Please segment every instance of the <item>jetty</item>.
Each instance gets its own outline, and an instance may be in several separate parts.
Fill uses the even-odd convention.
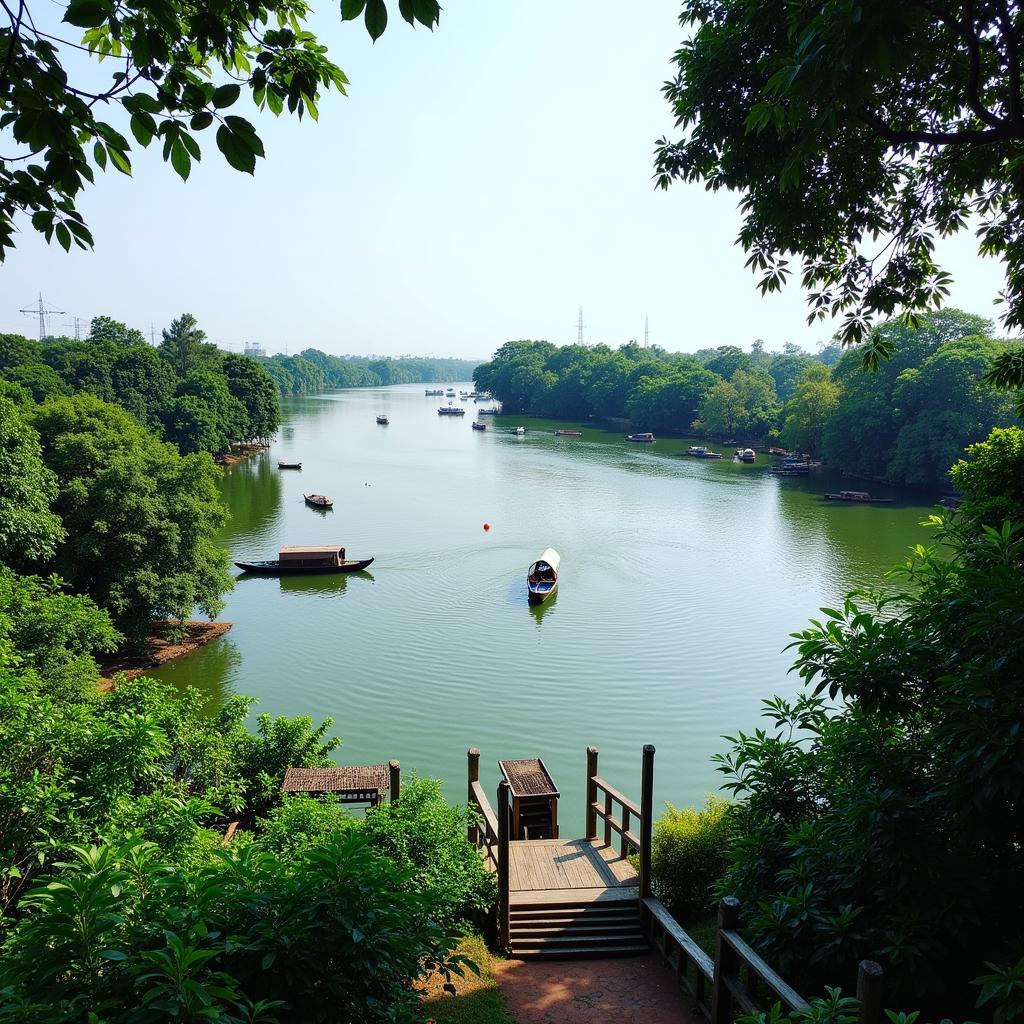
[[[740,934],[740,902],[732,897],[720,902],[714,957],[703,951],[652,892],[651,863],[653,812],[654,747],[646,744],[642,754],[640,803],[634,802],[598,774],[598,749],[586,748],[586,835],[580,838],[561,838],[558,820],[559,789],[541,758],[501,760],[495,812],[480,782],[480,750],[472,748],[467,751],[468,804],[479,813],[468,829],[468,840],[479,849],[487,867],[496,877],[499,900],[488,925],[494,942],[514,958],[574,960],[629,956],[655,951],[692,1001],[697,1017],[712,1024],[730,1024],[737,1013],[757,1013],[778,1002],[786,1013],[808,1010],[810,1004],[758,955]],[[858,1024],[882,1024],[882,970],[875,962],[864,960],[857,970]]]

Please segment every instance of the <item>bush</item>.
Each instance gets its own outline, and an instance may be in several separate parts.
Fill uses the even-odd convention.
[[[334,1024],[396,1024],[418,1020],[417,982],[437,965],[461,967],[460,957],[448,957],[454,943],[435,922],[438,894],[409,887],[409,877],[352,830],[285,863],[252,843],[237,852],[221,851],[207,867],[185,872],[163,859],[154,845],[129,842],[118,846],[80,847],[56,878],[42,881],[23,898],[28,913],[7,937],[0,966],[0,1023],[60,1024],[88,1020],[117,1024],[156,1024],[171,1020],[217,1024],[330,1021]]]
[[[360,825],[357,819],[353,818],[342,804],[333,800],[302,795],[285,796],[280,805],[272,810],[267,817],[260,821],[261,836],[260,841],[264,848],[280,856],[287,857],[295,856],[305,849],[322,844],[346,828]]]
[[[677,808],[669,804],[655,824],[652,845],[652,881],[655,894],[676,918],[681,920],[709,912],[713,902],[713,885],[727,869],[732,827],[729,802],[713,795],[708,797],[704,809]]]
[[[370,843],[401,869],[411,871],[410,884],[436,892],[440,902],[439,913],[445,923],[452,925],[476,911],[483,911],[492,906],[496,898],[495,881],[487,870],[479,853],[468,841],[467,834],[472,811],[463,806],[449,806],[442,797],[440,781],[413,777],[405,781],[399,802],[382,804],[368,812],[362,827]]]

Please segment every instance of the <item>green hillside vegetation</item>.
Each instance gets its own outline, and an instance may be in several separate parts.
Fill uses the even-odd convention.
[[[606,345],[557,347],[545,341],[509,341],[474,372],[475,383],[501,399],[504,411],[578,420],[629,419],[638,429],[702,435],[719,440],[777,444],[825,459],[830,466],[857,476],[925,486],[948,485],[948,469],[967,445],[984,440],[992,429],[1016,421],[1013,394],[996,390],[983,380],[1001,354],[1019,347],[992,337],[992,322],[955,309],[920,315],[916,328],[895,319],[877,327],[865,345],[844,349],[833,343],[814,356],[788,345],[782,353],[768,353],[758,341],[749,353],[735,346],[702,349],[688,355],[628,344],[613,350]],[[873,373],[863,371],[867,348],[884,348],[893,354]]]
[[[273,379],[282,394],[307,394],[334,388],[373,386],[409,383],[444,383],[469,380],[478,364],[476,360],[418,357],[380,358],[330,355],[311,347],[294,356],[278,355],[260,359],[260,364]]]

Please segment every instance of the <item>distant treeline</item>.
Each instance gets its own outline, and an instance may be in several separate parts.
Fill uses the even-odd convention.
[[[919,485],[940,485],[967,445],[983,440],[993,427],[1009,425],[1015,420],[1012,396],[994,390],[981,380],[1006,342],[993,338],[991,321],[953,309],[920,316],[917,329],[895,319],[876,328],[892,346],[892,357],[874,374],[863,369],[861,352],[832,343],[814,355],[788,344],[781,353],[769,352],[757,341],[749,353],[731,345],[684,354],[629,344],[613,350],[606,345],[557,347],[546,341],[509,341],[474,372],[474,382],[500,399],[506,411],[578,420],[623,417],[644,429],[672,431],[747,442],[773,442],[823,458],[833,467],[857,475]]]
[[[405,357],[396,359],[388,358],[377,359],[353,356],[334,356],[311,347],[294,356],[277,355],[259,360],[282,394],[307,394],[334,388],[374,386],[408,383],[452,382],[469,380],[478,363],[474,360]]]
[[[18,404],[37,403],[84,393],[123,407],[156,437],[174,443],[183,455],[203,451],[215,454],[226,451],[234,443],[267,439],[275,433],[279,420],[279,401],[274,382],[256,359],[221,351],[208,341],[192,315],[187,313],[174,320],[156,347],[149,344],[141,332],[107,316],[93,318],[86,339],[50,338],[40,342],[12,334],[0,334],[0,392]]]

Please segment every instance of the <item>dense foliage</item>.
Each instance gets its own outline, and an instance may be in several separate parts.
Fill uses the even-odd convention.
[[[225,452],[235,443],[260,440],[273,436],[279,421],[279,404],[275,383],[257,360],[221,352],[209,342],[191,314],[182,314],[165,332],[158,348],[147,344],[141,333],[104,315],[93,319],[87,340],[49,339],[41,343],[16,335],[0,335],[0,378],[20,388],[36,402],[84,392],[123,407],[151,430],[176,444],[184,454],[200,451]]]
[[[805,992],[823,983],[852,985],[851,972],[862,957],[881,959],[887,966],[887,998],[956,1013],[967,1011],[968,983],[989,961],[1002,962],[1019,957],[1024,887],[1024,738],[1020,726],[1024,695],[1024,530],[1018,526],[979,526],[967,507],[962,525],[936,520],[936,545],[918,548],[900,571],[907,588],[890,593],[858,592],[796,636],[800,672],[810,689],[794,700],[773,699],[764,705],[771,727],[731,738],[733,750],[719,758],[729,791],[739,800],[733,860],[718,890],[742,898],[750,937],[770,961]]]
[[[474,372],[474,381],[500,398],[506,411],[580,419],[627,418],[642,429],[693,432],[751,443],[771,441],[826,459],[830,466],[854,475],[927,486],[946,482],[949,468],[966,446],[984,439],[993,427],[1010,424],[1016,416],[1012,396],[994,389],[985,379],[999,355],[1017,348],[992,338],[990,321],[955,310],[920,315],[913,329],[896,319],[874,329],[869,344],[891,353],[876,373],[862,373],[865,345],[842,354],[836,344],[813,357],[788,344],[782,353],[768,353],[758,341],[748,354],[734,345],[699,350],[691,355],[642,348],[632,343],[613,350],[604,345],[556,347],[545,341],[508,342]]]
[[[55,32],[48,19],[34,19],[27,5],[4,6],[7,22],[0,30],[0,127],[10,143],[0,161],[0,261],[14,240],[19,212],[50,241],[54,236],[63,248],[92,246],[92,237],[77,206],[81,192],[108,163],[120,173],[131,174],[129,131],[140,147],[159,141],[164,159],[184,181],[202,154],[197,136],[213,128],[218,149],[231,167],[250,174],[265,150],[251,122],[229,111],[245,92],[259,109],[316,117],[321,90],[334,88],[343,93],[348,80],[307,26],[311,8],[302,0],[266,0],[259,4],[233,3],[193,6],[174,0],[64,0],[62,23]],[[362,17],[374,41],[384,32],[388,20],[386,0],[343,0],[340,16],[346,20]],[[410,24],[431,27],[440,20],[438,0],[399,0],[399,13]],[[105,84],[99,63],[108,57],[113,68]]]
[[[39,434],[44,462],[58,482],[53,506],[68,536],[52,560],[45,560],[77,591],[87,595],[111,613],[120,628],[133,634],[144,633],[153,618],[186,619],[196,605],[212,616],[221,606],[221,594],[230,587],[226,552],[215,543],[215,535],[227,517],[216,487],[216,468],[207,454],[181,456],[173,446],[157,439],[126,411],[86,394],[52,400],[28,410],[27,419]]]
[[[383,358],[330,355],[311,347],[294,356],[276,355],[259,361],[283,394],[306,394],[333,388],[372,386],[408,383],[456,382],[469,379],[477,365],[477,361],[446,358],[417,357]]]
[[[144,678],[99,694],[92,654],[117,641],[108,617],[88,600],[4,570],[0,574],[0,992],[0,1021],[69,1022],[94,1018],[116,1024],[168,1020],[234,1022],[331,1020],[396,1022],[419,1019],[416,982],[431,970],[461,969],[450,932],[470,908],[489,905],[493,883],[466,838],[467,810],[447,807],[435,782],[410,780],[407,801],[355,819],[339,805],[303,797],[282,799],[279,783],[288,765],[324,766],[338,741],[327,737],[330,722],[260,716],[255,733],[245,727],[252,701],[239,696],[214,709],[198,694]],[[225,846],[226,819],[240,816],[256,825]]]
[[[1002,258],[1006,266],[1006,324],[1024,326],[1024,277],[1020,225],[1024,194],[1018,172],[1024,134],[1020,41],[1024,26],[1021,4],[870,0],[684,0],[680,21],[690,36],[675,53],[676,76],[664,89],[683,135],[676,143],[660,139],[656,165],[663,188],[675,180],[702,181],[709,188],[741,192],[744,222],[739,238],[764,292],[779,289],[796,268],[809,292],[810,318],[844,315],[843,335],[849,342],[864,340],[871,319],[940,304],[950,279],[934,261],[934,237],[959,232],[978,220],[979,251]]]
[[[654,893],[678,920],[685,922],[697,916],[706,916],[713,909],[715,884],[727,868],[732,825],[729,802],[710,795],[704,809],[678,808],[669,804],[655,823],[652,842],[652,878]]]

